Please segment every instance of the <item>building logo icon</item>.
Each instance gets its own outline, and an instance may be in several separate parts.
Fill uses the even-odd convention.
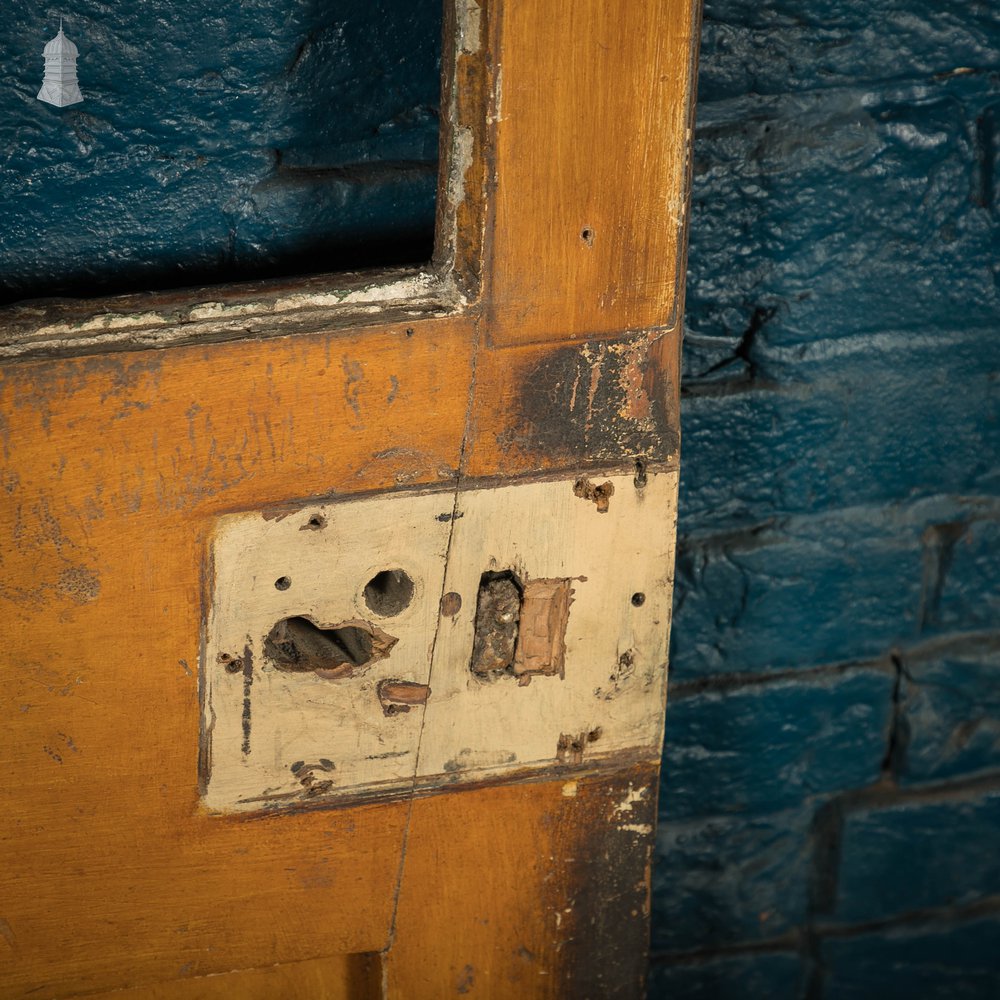
[[[58,35],[44,46],[45,71],[42,86],[37,96],[38,99],[58,107],[63,107],[81,102],[83,98],[78,83],[76,66],[78,54],[77,46],[64,35],[61,20]]]

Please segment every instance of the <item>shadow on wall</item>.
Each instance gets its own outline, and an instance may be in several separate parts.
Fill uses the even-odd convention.
[[[988,3],[943,5],[924,0],[706,0],[690,245],[683,415],[684,439],[672,673],[653,903],[652,998],[993,997],[1000,995],[1000,537],[1000,326],[997,123],[1000,118],[1000,8]]]
[[[0,108],[0,207],[6,220],[0,248],[0,301],[55,294],[97,294],[429,260],[432,251],[437,160],[442,5],[440,0],[350,0],[332,9],[316,0],[186,3],[158,0],[113,9],[95,0],[80,0],[65,24],[66,34],[77,44],[83,103],[60,109],[36,100],[42,73],[41,47],[58,29],[44,8],[22,7],[4,17],[1,84],[9,97]]]

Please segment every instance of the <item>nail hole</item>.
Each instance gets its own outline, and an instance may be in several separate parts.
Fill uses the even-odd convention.
[[[582,240],[589,246],[592,246],[594,241],[594,231],[588,227],[582,230],[580,235]]]
[[[413,336],[414,332],[413,328],[408,328],[405,330],[405,334],[408,338]]]
[[[219,663],[223,665],[227,672],[233,674],[242,672],[244,668],[244,662],[242,658],[233,656],[227,653],[220,653],[217,658]]]
[[[641,457],[635,459],[634,467],[635,471],[634,478],[634,485],[636,489],[643,489],[647,485],[648,479],[645,460]]]
[[[287,576],[282,576],[275,580],[274,585],[275,588],[280,591],[287,591],[291,585],[291,579]]]
[[[319,514],[313,514],[308,520],[301,530],[320,530],[326,527],[327,521],[325,517]]]
[[[639,607],[645,603],[646,595],[642,592],[637,592],[632,595],[631,600],[632,606]]]
[[[399,614],[411,603],[414,592],[414,581],[401,569],[393,569],[380,571],[367,583],[364,589],[365,602],[370,610],[382,617],[391,617]]]

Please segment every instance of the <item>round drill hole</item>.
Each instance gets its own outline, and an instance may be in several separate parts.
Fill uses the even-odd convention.
[[[646,597],[644,593],[640,592],[637,592],[632,595],[631,600],[632,606],[639,607],[645,603]]]
[[[401,569],[393,569],[380,571],[364,587],[364,599],[370,610],[382,617],[391,617],[400,613],[411,603],[414,592],[414,581]]]
[[[449,592],[443,595],[440,605],[440,610],[442,615],[448,617],[452,617],[458,613],[461,609],[462,603],[461,595],[456,592]]]
[[[275,580],[274,585],[277,590],[281,591],[285,591],[289,589],[291,585],[291,579],[287,576],[282,576]]]

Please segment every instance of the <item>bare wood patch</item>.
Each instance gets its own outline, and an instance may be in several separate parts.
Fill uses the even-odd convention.
[[[610,500],[614,493],[614,486],[609,480],[598,486],[585,478],[579,478],[574,485],[574,495],[580,498],[592,501],[596,506],[599,513],[608,513]]]

